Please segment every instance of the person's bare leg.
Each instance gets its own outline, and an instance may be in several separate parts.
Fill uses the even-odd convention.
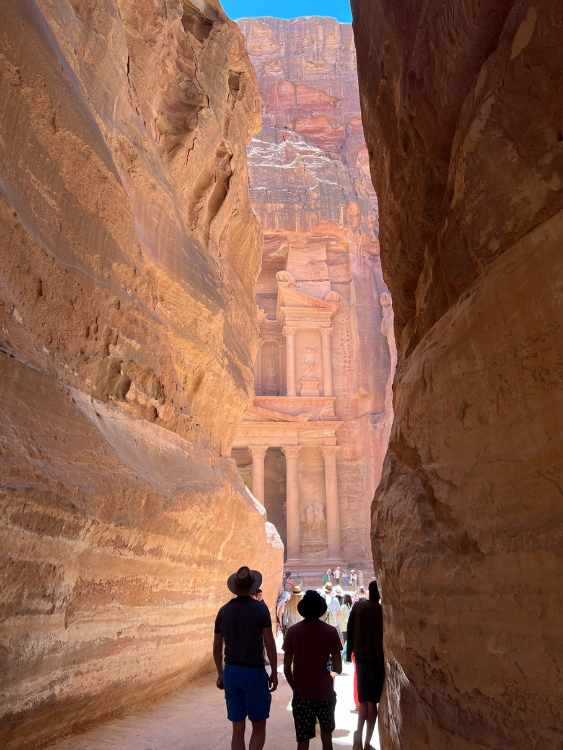
[[[332,733],[324,733],[321,729],[321,733],[322,750],[333,750],[332,737]]]
[[[364,750],[370,750],[371,746],[371,739],[373,735],[378,713],[378,707],[376,703],[367,702],[366,736],[364,746]]]
[[[359,708],[358,720],[357,729],[358,732],[363,733],[364,723],[366,722],[368,715],[368,703],[366,702],[364,703],[360,703]]]
[[[246,721],[245,720],[238,722],[233,722],[233,732],[232,737],[231,750],[246,750],[244,737],[245,733],[245,725]]]
[[[252,722],[252,732],[249,745],[249,750],[262,750],[264,746],[265,742],[266,734],[266,720],[260,722]]]
[[[308,740],[304,742],[298,742],[297,746],[297,750],[309,750],[309,740]]]
[[[364,724],[367,718],[367,703],[360,703],[358,711],[358,722],[357,729],[354,733],[353,740],[353,750],[363,750],[363,744],[362,737]]]

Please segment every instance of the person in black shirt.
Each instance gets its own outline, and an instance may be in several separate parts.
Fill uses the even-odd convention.
[[[264,602],[251,598],[261,586],[262,574],[247,567],[242,567],[228,578],[227,587],[237,596],[219,609],[216,619],[213,652],[218,675],[217,688],[225,690],[228,718],[233,723],[232,750],[245,750],[245,729],[247,716],[252,724],[252,731],[249,750],[260,750],[264,747],[266,734],[266,721],[269,717],[272,692],[276,690],[278,684],[277,667],[277,654],[269,610]],[[264,648],[266,650],[271,670],[269,677],[265,668]],[[223,643],[225,664],[223,667]]]
[[[353,739],[353,750],[370,750],[372,737],[375,726],[385,675],[383,645],[383,623],[382,610],[377,582],[373,580],[369,585],[369,599],[360,599],[354,605],[349,616],[347,634],[347,655],[354,654],[356,669],[359,707],[358,726]],[[367,724],[365,741],[362,745],[363,725]]]

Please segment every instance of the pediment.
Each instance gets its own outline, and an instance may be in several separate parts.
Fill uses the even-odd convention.
[[[252,404],[247,410],[243,418],[243,422],[276,422],[299,423],[304,421],[302,416],[296,417],[261,407]]]
[[[283,325],[284,311],[290,309],[296,310],[301,309],[307,309],[314,313],[315,311],[332,314],[340,309],[342,298],[340,294],[334,291],[330,291],[323,299],[308,294],[297,289],[295,280],[289,272],[285,271],[281,271],[276,274],[278,284],[277,307],[276,315],[277,321]]]
[[[339,309],[341,301],[340,296],[336,293],[331,293],[334,297],[334,301],[324,299],[320,299],[299,291],[300,290],[285,287],[280,284],[278,294],[278,301],[281,307],[293,307],[316,308],[324,310],[335,311]]]

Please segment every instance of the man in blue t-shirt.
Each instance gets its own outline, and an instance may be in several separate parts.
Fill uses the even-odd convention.
[[[277,654],[269,610],[264,602],[251,598],[261,586],[262,576],[259,572],[242,567],[228,578],[227,587],[237,596],[220,609],[216,617],[213,654],[218,673],[217,688],[225,690],[228,718],[233,724],[232,750],[245,750],[245,728],[247,715],[252,724],[251,750],[260,750],[264,747],[266,734],[266,721],[269,717],[272,692],[276,690],[278,684],[277,667]],[[266,671],[265,649],[271,669],[270,676]],[[223,642],[225,647],[223,664]]]

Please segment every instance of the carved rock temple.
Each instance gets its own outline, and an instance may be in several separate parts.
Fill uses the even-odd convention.
[[[377,201],[371,183],[361,121],[352,26],[329,18],[312,17],[287,21],[269,18],[239,20],[257,78],[262,107],[262,129],[253,139],[247,152],[251,201],[264,230],[263,266],[257,283],[259,346],[255,362],[255,396],[235,437],[232,454],[245,481],[278,530],[286,548],[286,569],[315,571],[337,563],[372,569],[369,538],[371,501],[380,476],[392,418],[391,391],[394,351],[390,299],[382,275],[379,254]]]

